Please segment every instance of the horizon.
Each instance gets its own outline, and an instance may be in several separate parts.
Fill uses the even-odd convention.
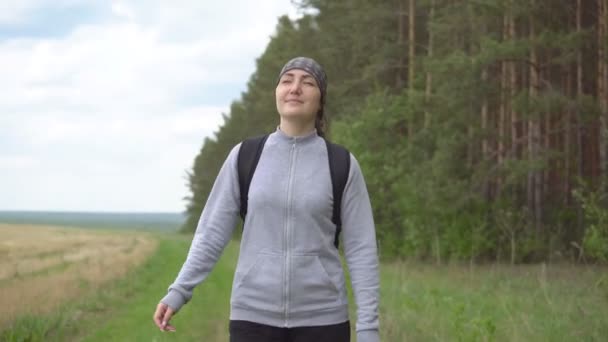
[[[85,211],[63,210],[10,210],[0,209],[0,213],[69,213],[92,214],[177,214],[184,215],[186,210],[182,211]]]

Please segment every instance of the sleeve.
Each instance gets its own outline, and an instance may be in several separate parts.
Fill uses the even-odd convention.
[[[357,316],[356,329],[358,342],[379,342],[379,320],[378,316],[379,296],[379,265],[374,221],[369,197],[364,179],[359,165],[355,157],[351,155],[351,165],[348,180],[344,191],[342,203],[342,239],[345,257],[350,274],[357,310]]]
[[[238,179],[237,158],[240,144],[232,149],[217,176],[202,213],[186,260],[173,284],[169,286],[168,294],[160,301],[177,311],[191,299],[193,290],[197,285],[204,281],[216,263],[231,238],[238,217],[240,205],[240,192]]]

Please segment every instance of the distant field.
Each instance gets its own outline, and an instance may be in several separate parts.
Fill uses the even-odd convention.
[[[0,302],[0,330],[16,318],[25,314],[46,314],[57,308],[60,304],[87,294],[112,279],[120,278],[130,269],[140,264],[150,256],[156,247],[157,242],[152,238],[133,233],[104,232],[100,231],[61,228],[49,226],[40,226],[0,224]]]
[[[123,213],[101,212],[55,212],[33,211],[0,211],[0,223],[25,224],[67,226],[85,228],[120,229],[118,230],[131,229],[165,232],[173,232],[179,230],[185,220],[185,216],[180,213]]]

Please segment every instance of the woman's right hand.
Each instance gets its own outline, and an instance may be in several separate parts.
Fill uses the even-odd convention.
[[[169,323],[174,313],[173,309],[172,309],[167,305],[163,303],[159,303],[154,314],[153,318],[154,322],[161,331],[169,331],[174,332],[176,331],[175,327],[170,324]]]

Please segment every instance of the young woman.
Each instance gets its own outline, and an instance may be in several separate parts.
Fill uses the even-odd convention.
[[[252,341],[282,341],[345,342],[350,340],[350,331],[344,273],[336,243],[336,224],[331,220],[334,202],[327,146],[323,138],[323,108],[326,100],[327,78],[321,66],[311,58],[298,57],[289,61],[280,72],[275,93],[280,122],[278,129],[269,135],[264,145],[248,191],[248,202],[239,256],[232,289],[229,329],[231,342]],[[167,294],[158,305],[153,317],[156,324],[162,331],[175,331],[169,320],[191,297],[193,289],[207,277],[230,239],[240,210],[240,196],[238,166],[239,144],[232,149],[219,173],[201,216],[187,259]],[[344,254],[350,274],[357,307],[357,342],[379,341],[378,326],[379,276],[375,231],[370,202],[364,179],[356,159],[350,154],[350,166],[341,201],[341,235]]]

